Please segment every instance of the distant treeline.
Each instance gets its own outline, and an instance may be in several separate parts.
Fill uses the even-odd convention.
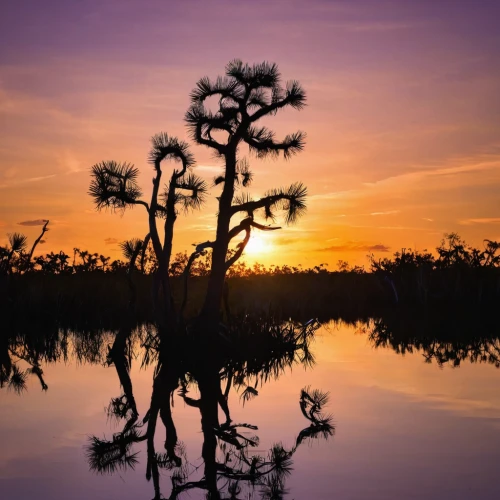
[[[228,277],[242,277],[259,275],[312,274],[338,272],[350,272],[360,274],[370,272],[391,275],[409,269],[438,270],[452,268],[491,269],[500,267],[500,242],[484,239],[484,248],[480,249],[469,246],[457,233],[446,233],[435,253],[425,251],[414,251],[410,248],[395,252],[392,257],[377,260],[373,254],[368,256],[369,262],[368,270],[363,266],[351,266],[347,260],[337,260],[336,271],[327,270],[328,264],[324,263],[311,267],[272,264],[267,267],[259,262],[249,266],[245,261],[238,261],[229,269]],[[0,247],[0,270],[5,274],[41,273],[46,274],[73,274],[83,272],[116,272],[128,269],[136,248],[137,240],[130,240],[120,243],[124,259],[112,259],[101,254],[75,248],[71,256],[62,251],[56,253],[52,252],[34,257],[27,250],[27,238],[19,233],[9,234],[9,245]],[[144,251],[144,257],[134,260],[134,269],[144,274],[152,274],[158,269],[158,263],[150,244]],[[190,267],[190,276],[208,276],[210,272],[211,253],[207,249]],[[189,257],[186,251],[175,254],[169,269],[169,274],[174,277],[182,275],[188,263]]]
[[[361,267],[352,267],[346,262],[339,262],[336,271],[329,271],[324,264],[307,269],[300,266],[264,266],[258,263],[250,267],[244,262],[238,262],[229,269],[226,306],[234,312],[257,308],[277,311],[286,317],[307,319],[313,316],[324,319],[341,315],[349,317],[375,316],[386,307],[426,306],[451,307],[458,305],[495,307],[500,299],[500,243],[485,239],[483,250],[468,246],[457,234],[445,235],[435,254],[404,249],[389,258],[377,260],[372,255],[368,271]],[[70,256],[62,252],[28,259],[24,249],[0,248],[0,263],[3,273],[1,284],[1,303],[20,314],[67,316],[79,321],[94,316],[102,320],[120,316],[130,303],[129,280],[134,282],[136,297],[135,309],[138,319],[146,321],[151,318],[150,298],[153,275],[157,265],[153,252],[147,250],[142,258],[138,260],[132,242],[125,242],[122,246],[125,258],[134,258],[130,261],[120,260],[111,261],[108,257],[78,249]],[[210,254],[206,252],[192,264],[189,275],[189,298],[187,309],[194,314],[200,306],[210,270]],[[171,262],[170,271],[174,296],[181,300],[188,257],[186,253],[178,253]]]

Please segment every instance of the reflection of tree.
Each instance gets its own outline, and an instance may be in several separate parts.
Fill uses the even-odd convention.
[[[384,320],[374,320],[368,331],[369,340],[376,347],[390,348],[399,354],[421,352],[428,363],[434,361],[441,366],[447,364],[457,367],[464,361],[475,363],[489,363],[500,369],[500,339],[498,334],[493,333],[489,335],[484,333],[490,329],[480,323],[481,318],[476,317],[468,318],[458,317],[453,321],[448,315],[445,319],[438,317],[428,318],[423,321],[413,320],[407,317],[402,320],[391,318]]]
[[[148,350],[159,349],[155,356],[148,352],[148,360],[157,360],[150,407],[142,421],[138,423],[133,412],[114,412],[125,419],[124,428],[109,440],[92,437],[88,447],[88,456],[91,469],[103,473],[111,473],[118,469],[136,466],[138,453],[133,450],[133,444],[146,440],[147,454],[146,477],[153,480],[155,499],[161,498],[160,470],[170,470],[172,487],[169,499],[174,499],[187,490],[196,489],[206,490],[208,498],[238,498],[243,489],[252,486],[262,498],[281,498],[285,490],[285,479],[291,471],[292,458],[299,446],[308,439],[327,438],[334,434],[331,417],[321,414],[329,399],[327,394],[305,388],[300,395],[300,409],[310,425],[299,432],[293,447],[288,449],[279,443],[274,445],[264,457],[252,451],[259,443],[259,437],[253,434],[258,428],[248,423],[234,423],[231,418],[228,400],[231,389],[235,388],[243,394],[251,393],[258,396],[257,386],[281,375],[285,369],[296,363],[313,363],[308,346],[319,324],[311,322],[305,325],[281,324],[270,319],[246,317],[231,325],[218,345],[199,350],[191,348],[189,338],[183,337],[161,346],[148,341]],[[203,478],[195,478],[198,469],[188,462],[184,446],[178,440],[177,431],[172,415],[173,394],[176,389],[187,405],[200,411],[202,435]],[[166,429],[165,453],[160,453],[154,448],[158,416]],[[131,385],[128,396],[123,380],[125,375],[117,369],[124,363],[112,358],[125,393],[119,404],[128,404],[132,393]],[[120,331],[110,352],[124,353]],[[192,398],[189,394],[196,384],[200,398]],[[219,422],[219,406],[224,414],[224,422]]]
[[[118,398],[113,398],[108,409],[108,414],[117,416],[119,418],[124,418],[137,420],[138,414],[135,400],[133,395],[132,384],[129,373],[132,355],[132,347],[130,339],[131,330],[123,328],[117,333],[112,347],[108,348],[108,353],[106,361],[108,366],[114,363],[124,394]]]
[[[27,388],[26,383],[29,375],[35,375],[39,380],[42,390],[47,391],[48,387],[44,379],[41,363],[43,355],[39,347],[28,337],[18,337],[10,338],[6,335],[0,337],[0,387],[6,386],[19,394]],[[22,361],[28,365],[27,369],[23,370],[17,365]]]

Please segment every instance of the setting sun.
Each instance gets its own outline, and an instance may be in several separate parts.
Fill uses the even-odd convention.
[[[252,255],[258,255],[270,253],[273,249],[272,243],[268,241],[265,237],[257,234],[252,234],[252,235],[245,249],[245,253]]]

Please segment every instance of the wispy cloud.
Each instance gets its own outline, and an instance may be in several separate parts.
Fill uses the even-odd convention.
[[[465,219],[458,222],[462,225],[487,224],[500,224],[500,217],[487,217],[485,218],[473,218]]]
[[[368,194],[372,194],[376,191],[389,190],[392,192],[401,192],[404,186],[410,185],[415,188],[419,186],[424,189],[431,189],[434,185],[432,179],[438,177],[451,176],[459,176],[465,174],[471,174],[479,172],[494,171],[500,167],[500,157],[495,157],[492,159],[487,159],[479,161],[469,158],[462,159],[458,165],[424,169],[407,172],[397,175],[387,177],[371,182],[363,182],[358,189],[353,189],[312,195],[307,198],[311,201],[357,199]],[[438,189],[443,189],[446,187],[439,183]]]
[[[356,32],[387,32],[410,29],[415,25],[413,24],[401,22],[358,22],[356,23],[351,23],[337,24],[336,27],[341,28],[347,31]]]
[[[370,213],[371,216],[375,216],[386,215],[397,214],[401,212],[398,210],[389,210],[391,211],[386,211],[374,212]]]
[[[2,188],[6,188],[17,185],[28,183],[38,182],[47,179],[52,178],[56,176],[56,174],[51,174],[49,175],[43,176],[33,177],[22,179],[0,184],[0,189]]]
[[[19,222],[18,221],[18,225],[27,226],[39,226],[44,225],[47,221],[48,220],[41,219],[37,219],[35,220],[30,220]]]
[[[302,241],[302,238],[296,237],[283,237],[276,240],[276,244],[280,246],[285,246],[295,244]]]
[[[104,239],[104,243],[107,245],[112,245],[118,243],[119,239],[109,237]]]
[[[60,154],[57,158],[63,172],[70,174],[79,172],[86,169],[83,168],[81,163],[76,156],[72,151],[67,150]]]
[[[308,201],[328,200],[346,198],[352,195],[355,195],[360,191],[356,190],[346,190],[344,191],[339,191],[327,193],[319,194],[315,194],[308,196]]]
[[[391,248],[386,245],[382,244],[371,244],[362,242],[350,241],[344,242],[346,243],[330,246],[326,248],[319,249],[320,251],[331,252],[361,252],[359,251],[368,252],[389,252]]]

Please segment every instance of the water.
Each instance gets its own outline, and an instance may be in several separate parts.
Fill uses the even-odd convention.
[[[330,392],[326,413],[332,413],[334,430],[328,440],[321,437],[301,443],[293,457],[293,471],[285,480],[289,499],[432,499],[453,498],[500,499],[497,470],[500,459],[500,394],[498,387],[500,372],[492,361],[499,344],[495,337],[487,339],[490,354],[484,363],[463,359],[458,367],[453,367],[453,362],[437,363],[435,358],[427,363],[423,352],[415,348],[403,356],[390,347],[374,347],[377,339],[370,335],[373,325],[350,325],[330,323],[318,330],[311,347],[317,361],[313,368],[295,365],[276,380],[271,380],[258,388],[259,395],[244,404],[233,388],[228,399],[233,422],[245,422],[258,426],[258,431],[248,431],[245,436],[258,434],[260,441],[256,453],[264,454],[278,440],[287,449],[292,448],[299,432],[310,424],[301,413],[299,406],[300,390],[306,386]],[[90,472],[85,449],[90,435],[109,437],[125,424],[110,421],[104,411],[111,398],[122,394],[115,367],[91,363],[70,356],[68,360],[42,364],[47,391],[42,393],[37,376],[29,375],[27,389],[21,396],[4,388],[0,391],[0,499],[150,499],[154,497],[153,483],[146,481],[146,447],[144,442],[134,445],[134,451],[140,452],[135,470],[119,470],[112,475]],[[176,391],[174,398],[173,417],[179,439],[184,443],[190,472],[189,481],[198,481],[203,475],[201,418],[199,409],[186,405]],[[140,420],[150,406],[153,368],[140,369],[140,359],[133,359],[130,373]],[[164,451],[165,428],[159,419],[155,442],[157,451]],[[160,482],[165,499],[170,495],[170,471],[161,471]],[[178,498],[206,498],[206,491],[191,488]],[[262,498],[242,482],[239,498]],[[193,399],[199,396],[195,387],[188,393]],[[107,342],[103,342],[99,351],[105,354]]]

